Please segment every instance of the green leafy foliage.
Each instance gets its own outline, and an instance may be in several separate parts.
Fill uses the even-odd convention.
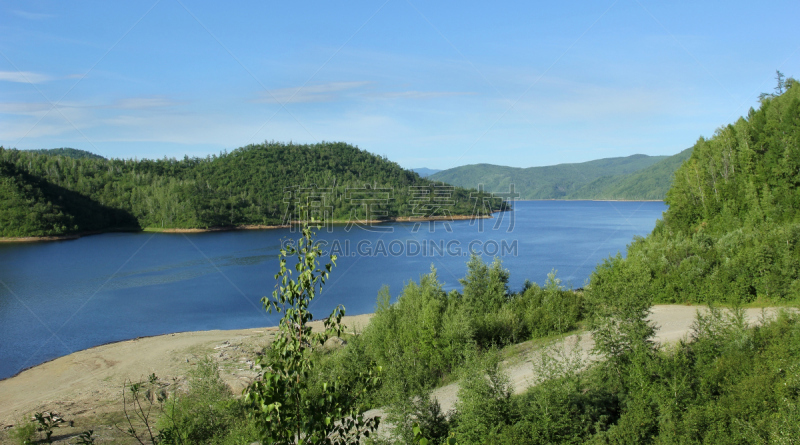
[[[164,412],[156,424],[159,431],[159,444],[164,445],[224,443],[225,439],[234,431],[240,432],[247,429],[245,408],[241,401],[234,398],[230,389],[220,377],[218,364],[208,357],[204,357],[188,372],[188,387],[186,392],[173,394],[164,404]],[[251,431],[247,438],[252,441],[256,439],[255,431]]]
[[[369,355],[386,370],[385,377],[384,402],[404,400],[434,386],[457,367],[463,360],[465,355],[472,347],[471,330],[466,312],[460,307],[454,295],[445,293],[433,267],[431,273],[421,277],[419,284],[412,281],[406,285],[396,304],[391,304],[388,288],[381,289],[375,315],[363,334]]]
[[[434,268],[417,283],[411,280],[393,305],[387,287],[380,291],[375,314],[362,336],[366,354],[385,369],[385,386],[376,399],[377,403],[402,403],[417,397],[456,374],[470,356],[493,347],[574,330],[583,317],[583,299],[578,293],[564,289],[552,272],[544,289],[532,284],[519,293],[511,293],[507,286],[509,275],[498,259],[487,265],[478,255],[469,259],[467,275],[462,279],[463,294],[457,291],[445,292]]]
[[[364,418],[363,395],[380,388],[380,368],[364,364],[359,376],[357,389],[339,380],[324,384],[315,391],[309,391],[310,376],[316,369],[312,347],[321,346],[333,335],[342,336],[341,320],[345,309],[338,306],[324,322],[325,331],[313,332],[309,323],[314,319],[308,307],[320,292],[336,260],[334,255],[322,270],[318,266],[322,249],[313,243],[313,232],[307,226],[297,245],[281,251],[280,272],[274,277],[280,282],[271,299],[264,297],[262,301],[269,312],[274,311],[285,313],[279,325],[280,333],[271,347],[274,353],[266,355],[257,362],[264,370],[262,376],[246,389],[244,398],[262,441],[277,444],[329,444],[358,443],[362,436],[368,437],[378,427],[379,417]],[[297,280],[291,278],[292,272],[287,266],[287,258],[296,258],[295,268]]]
[[[647,320],[652,304],[652,298],[643,284],[647,271],[642,264],[634,261],[625,262],[619,254],[617,256],[606,260],[598,266],[591,276],[591,286],[588,292],[588,301],[592,311],[591,325],[596,351],[607,358],[610,366],[614,368],[613,372],[619,375],[619,367],[628,364],[633,356],[639,353],[655,353],[652,339],[655,334],[655,327]]]
[[[660,352],[640,350],[630,352],[627,361],[618,368],[619,376],[610,378],[608,364],[600,362],[586,369],[582,361],[552,360],[558,369],[554,372],[538,371],[544,375],[540,382],[522,394],[510,397],[502,375],[491,366],[476,369],[463,383],[457,412],[451,422],[457,443],[535,444],[618,443],[644,444],[685,443],[733,444],[750,443],[794,443],[800,432],[800,320],[796,314],[785,312],[757,327],[747,326],[741,311],[724,311],[712,307],[708,313],[698,315],[691,339]]]
[[[270,142],[202,158],[149,160],[113,159],[74,156],[73,152],[60,151],[41,153],[0,148],[0,208],[4,219],[0,236],[34,236],[116,228],[202,228],[247,225],[275,225],[306,214],[298,206],[311,191],[323,194],[325,215],[315,215],[326,220],[373,219],[416,216],[485,214],[505,207],[500,199],[459,188],[449,190],[451,205],[429,208],[416,207],[414,199],[419,199],[416,187],[432,192],[438,184],[385,159],[344,143],[322,143],[311,145],[295,145]],[[368,214],[365,205],[352,197],[354,188],[370,194],[374,189],[386,189],[380,209],[385,215]],[[492,209],[475,205],[486,197]],[[296,197],[287,197],[287,190],[292,190]]]
[[[484,444],[507,424],[510,419],[511,409],[511,395],[513,391],[508,376],[500,370],[500,362],[499,357],[495,352],[474,359],[472,363],[467,366],[465,377],[460,383],[453,428],[459,443],[463,445]]]
[[[38,426],[37,430],[42,432],[45,436],[45,440],[47,443],[51,443],[51,439],[53,432],[53,428],[57,427],[65,421],[62,418],[52,413],[44,412],[36,412],[34,415],[34,419]]]

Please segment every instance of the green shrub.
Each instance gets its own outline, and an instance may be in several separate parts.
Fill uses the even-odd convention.
[[[459,306],[456,294],[445,294],[433,266],[430,273],[421,277],[419,285],[412,281],[408,283],[395,304],[391,304],[388,289],[384,287],[379,294],[376,312],[363,334],[367,352],[385,371],[382,403],[413,397],[434,386],[458,367],[468,352],[474,348],[468,317]]]
[[[537,338],[564,333],[577,328],[578,323],[583,317],[583,299],[582,294],[564,289],[556,275],[556,271],[554,269],[548,276],[544,288],[534,285],[525,290],[519,299],[523,302],[523,306],[526,329],[532,337]]]
[[[198,361],[188,374],[188,387],[185,394],[173,394],[165,404],[165,412],[157,424],[163,444],[190,444],[210,443],[220,440],[226,436],[227,432],[243,419],[245,413],[239,401],[235,400],[230,389],[220,376],[218,364],[212,358],[206,357]]]
[[[456,405],[456,413],[453,420],[456,437],[460,445],[482,444],[487,443],[488,438],[494,436],[510,422],[512,412],[511,395],[513,391],[508,375],[500,370],[500,359],[497,353],[489,353],[483,356],[476,357],[468,367],[464,377],[461,382]]]
[[[29,420],[31,416],[23,416],[17,420],[16,425],[9,431],[9,435],[18,445],[30,445],[38,442],[38,437],[36,424]]]

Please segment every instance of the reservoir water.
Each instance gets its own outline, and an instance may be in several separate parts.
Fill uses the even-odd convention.
[[[69,353],[109,342],[181,331],[248,328],[277,324],[278,317],[266,314],[259,300],[273,291],[281,243],[300,235],[287,229],[182,234],[110,233],[66,241],[42,243],[0,244],[0,379],[10,377],[21,370]],[[320,319],[341,303],[350,315],[373,312],[379,287],[386,284],[395,299],[406,282],[428,272],[433,264],[446,289],[461,289],[457,279],[464,277],[469,252],[481,253],[487,262],[497,255],[511,274],[510,287],[518,290],[526,279],[542,284],[552,268],[568,287],[582,287],[599,261],[624,250],[636,235],[648,235],[667,207],[663,202],[533,201],[514,203],[515,210],[479,222],[459,221],[432,224],[394,223],[371,227],[334,226],[330,232],[323,228],[317,235],[327,249],[340,257],[322,294],[312,303],[311,310]]]

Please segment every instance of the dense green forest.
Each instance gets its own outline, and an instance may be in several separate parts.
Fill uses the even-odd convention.
[[[632,155],[627,157],[607,158],[581,163],[567,164],[539,167],[521,168],[482,164],[462,166],[447,170],[431,175],[430,179],[441,181],[463,187],[477,188],[479,184],[483,184],[485,190],[491,192],[507,192],[512,183],[522,199],[571,199],[571,195],[581,191],[583,187],[602,179],[625,177],[652,166],[668,158],[664,156]],[[600,199],[584,192],[582,199]]]
[[[681,166],[684,161],[690,157],[693,149],[689,148],[675,155],[666,158],[652,165],[634,173],[603,177],[583,186],[579,189],[569,194],[565,199],[626,200],[663,200],[672,183],[675,171]]]
[[[39,236],[58,235],[81,231],[92,231],[110,228],[133,228],[138,227],[137,221],[125,211],[105,206],[80,193],[70,190],[33,175],[8,162],[0,160],[0,236],[14,237],[19,236]]]
[[[204,158],[164,159],[158,160],[104,159],[79,150],[65,149],[32,152],[0,148],[0,165],[2,169],[0,204],[4,210],[0,236],[38,236],[120,228],[203,228],[224,226],[280,224],[286,220],[311,216],[336,220],[359,219],[380,219],[403,216],[460,215],[485,214],[504,206],[500,199],[478,199],[471,191],[430,181],[384,158],[343,143],[323,143],[312,145],[266,143],[239,148],[231,152]],[[317,203],[322,207],[315,215],[304,211]],[[486,201],[490,206],[475,205]]]
[[[747,116],[717,130],[712,138],[697,140],[690,158],[676,171],[673,185],[667,194],[668,210],[651,235],[638,239],[628,248],[627,259],[611,258],[615,268],[631,270],[631,276],[660,302],[706,302],[747,303],[759,300],[775,303],[800,301],[800,89],[791,78],[781,94],[764,97],[758,110],[751,109]]]

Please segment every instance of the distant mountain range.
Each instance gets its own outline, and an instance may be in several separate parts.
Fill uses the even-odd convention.
[[[673,181],[674,172],[691,156],[692,148],[684,150],[677,154],[666,158],[634,173],[621,175],[604,176],[593,181],[567,196],[567,199],[635,200],[663,200]]]
[[[585,199],[662,200],[671,184],[673,172],[691,155],[691,148],[672,156],[651,156],[639,154],[625,157],[606,158],[587,162],[538,167],[522,168],[483,164],[469,165],[446,170],[431,175],[428,179],[444,182],[461,187],[476,188],[482,183],[484,191],[497,192],[507,192],[512,183],[516,192],[520,194],[520,199]]]
[[[412,168],[411,170],[417,173],[423,178],[430,176],[434,174],[442,171],[442,170],[426,168]]]

